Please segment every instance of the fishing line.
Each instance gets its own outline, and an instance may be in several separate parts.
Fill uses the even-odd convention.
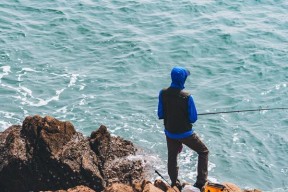
[[[287,107],[284,107],[280,108],[267,108],[251,109],[240,110],[226,111],[214,112],[200,113],[197,115],[210,115],[217,114],[232,113],[248,112],[259,111],[263,111],[278,110],[283,110],[288,109]]]

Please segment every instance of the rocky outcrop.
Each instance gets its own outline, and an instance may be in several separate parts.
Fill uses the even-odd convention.
[[[154,184],[150,181],[146,180],[143,180],[134,182],[133,183],[131,186],[120,183],[114,183],[110,186],[105,189],[104,192],[181,192],[175,187],[176,188],[172,188],[164,183],[162,180],[156,180],[154,183]]]
[[[52,117],[47,116],[43,118],[37,115],[32,117],[28,117],[24,120],[22,125],[15,125],[10,127],[3,132],[0,132],[0,191],[7,192],[38,191],[79,192],[180,192],[176,187],[172,188],[161,180],[157,180],[153,183],[145,178],[144,163],[135,157],[137,150],[132,143],[119,137],[111,136],[106,127],[102,125],[88,137],[84,137],[81,133],[75,131],[74,126],[69,122],[62,122]],[[260,192],[260,190],[242,190],[234,184],[228,183],[222,183],[225,187],[225,192]]]
[[[104,192],[134,192],[132,187],[121,183],[115,183],[105,189]]]
[[[101,163],[100,164],[100,169],[108,186],[109,185],[116,182],[119,183],[127,183],[132,184],[132,181],[138,180],[142,178],[143,170],[143,166],[141,160],[132,160],[130,157],[134,156],[136,152],[136,149],[131,141],[124,140],[119,137],[111,137],[110,133],[108,132],[106,127],[102,125],[97,131],[91,133],[90,139],[90,144],[92,149],[99,158]]]
[[[94,192],[96,191],[86,186],[81,185],[79,186],[75,186],[77,187],[70,188],[66,190],[62,190],[50,191],[44,191],[47,192]]]
[[[132,186],[126,184],[120,183],[114,183],[110,185],[111,186],[105,188],[103,192],[180,192],[178,188],[174,187],[175,188],[172,188],[163,181],[159,179],[156,179],[153,185],[151,181],[144,180],[133,183]],[[261,192],[261,190],[254,189],[248,190],[242,190],[236,185],[232,183],[229,183],[225,182],[221,184],[226,187],[224,189],[220,189],[220,191],[227,192]],[[79,186],[71,189],[65,190],[60,190],[56,192],[95,192],[95,191],[87,187],[83,186]],[[192,186],[190,184],[186,183],[187,184],[183,184],[183,188],[182,191],[188,192],[194,192],[198,191],[199,192],[199,190],[195,188],[191,189]],[[208,191],[210,191],[209,188]],[[212,190],[215,191],[215,189]]]
[[[129,156],[135,155],[136,149],[131,142],[118,137],[112,137],[105,126],[101,126],[98,130],[92,133],[90,137],[86,138],[80,133],[76,132],[74,126],[69,122],[62,122],[54,118],[48,116],[44,118],[37,115],[35,116],[26,118],[21,126],[11,126],[0,134],[0,185],[1,191],[31,191],[50,190],[54,191],[62,189],[66,189],[81,185],[86,186],[96,191],[103,191],[105,187],[116,181],[126,184],[132,183],[132,180],[142,180],[143,167],[140,160],[129,160]]]

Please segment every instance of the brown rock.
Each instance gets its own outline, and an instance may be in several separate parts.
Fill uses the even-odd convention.
[[[44,192],[97,192],[92,189],[86,186],[81,185],[79,186],[75,186],[77,187],[70,188],[66,190],[62,190],[50,191],[41,191]]]
[[[156,187],[151,183],[147,183],[149,184],[146,184],[143,190],[143,192],[162,192],[164,191]]]
[[[66,189],[75,186],[84,184],[95,190],[103,190],[106,185],[98,168],[98,160],[96,155],[91,149],[88,140],[80,133],[76,133],[72,124],[68,122],[62,122],[51,117],[42,118],[38,116],[33,117],[27,117],[24,121],[22,126],[12,126],[0,134],[0,185],[1,191],[7,191],[11,192],[18,191],[29,191],[52,190]]]
[[[26,165],[28,160],[27,159],[27,153],[25,145],[25,140],[20,137],[20,133],[21,127],[19,126],[11,126],[3,132],[0,132],[0,187],[1,191],[5,191],[6,186],[9,185],[10,191],[19,191],[23,185],[28,185],[22,182],[22,178],[20,177],[25,170]],[[13,180],[10,179],[13,178]]]
[[[242,190],[236,185],[232,183],[225,182],[221,184],[225,186],[224,192],[242,192]]]
[[[41,152],[43,155],[50,156],[56,155],[59,150],[69,141],[76,132],[73,125],[69,122],[62,122],[52,117],[46,116],[45,118],[41,118],[38,114],[32,117],[30,116],[25,119],[23,123],[21,133],[27,138],[28,142],[28,146],[30,153],[34,153]]]
[[[167,191],[169,187],[165,184],[165,182],[160,179],[156,179],[158,180],[155,180],[154,185],[155,186],[160,189],[164,191]]]
[[[135,155],[136,149],[133,144],[132,142],[123,139],[119,137],[111,137],[110,133],[108,131],[106,126],[102,125],[101,125],[97,131],[93,131],[91,134],[90,139],[90,144],[92,148],[95,152],[100,157],[102,162],[104,163],[107,161],[111,161],[118,158],[125,157],[131,155]]]
[[[143,168],[142,161],[135,159],[136,149],[132,143],[119,137],[112,137],[105,126],[101,126],[98,130],[92,133],[90,138],[85,138],[81,133],[77,133],[73,125],[69,122],[62,122],[50,116],[43,118],[37,115],[25,119],[22,126],[13,126],[0,133],[0,188],[2,192],[34,191],[38,191],[67,189],[76,186],[83,185],[100,192],[105,189],[106,184],[112,184],[118,181],[127,184],[132,185],[132,181],[139,181],[143,179]]]
[[[180,191],[175,185],[172,189],[170,186],[166,192],[180,192]]]
[[[132,186],[135,192],[142,192],[143,191],[142,184],[143,183],[136,181],[138,182],[134,182]]]
[[[147,180],[143,180],[141,181],[134,181],[132,186],[135,192],[142,192],[146,184],[147,185],[148,183],[152,183],[151,182]]]
[[[121,183],[116,183],[112,184],[110,187],[104,188],[106,189],[102,192],[133,192],[133,191],[132,187]]]
[[[11,126],[1,134],[2,139],[0,139],[1,141],[0,148],[2,144],[2,149],[11,156],[23,161],[27,161],[26,150],[25,143],[24,139],[20,137],[20,131],[21,127],[19,126]]]
[[[86,186],[80,185],[82,186],[77,186],[73,188],[68,189],[67,192],[97,192],[92,189]]]
[[[90,144],[92,149],[96,153],[100,160],[100,165],[108,185],[116,182],[121,183],[132,185],[132,182],[136,180],[143,180],[143,171],[144,173],[142,162],[141,160],[129,159],[129,156],[134,156],[137,151],[132,142],[123,139],[119,137],[112,137],[105,126],[101,125],[99,129],[91,134],[90,139]]]

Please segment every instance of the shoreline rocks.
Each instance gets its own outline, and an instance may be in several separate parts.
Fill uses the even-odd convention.
[[[139,180],[143,179],[143,167],[141,160],[131,160],[127,158],[130,155],[135,155],[136,149],[131,142],[125,140],[119,137],[112,137],[105,126],[103,125],[96,131],[92,132],[91,136],[86,138],[80,133],[76,132],[74,126],[69,122],[62,122],[52,117],[42,117],[35,115],[26,117],[22,126],[18,125],[13,125],[0,134],[0,187],[2,191],[38,191],[68,189],[80,185],[86,186],[96,191],[102,191],[114,182],[120,182],[126,184],[130,184],[135,180]]]
[[[43,118],[38,115],[26,117],[22,125],[14,125],[8,128],[4,132],[0,132],[0,192],[44,191],[73,192],[176,192],[180,192],[176,187],[172,188],[161,180],[157,180],[153,183],[145,178],[147,174],[143,160],[135,158],[138,151],[132,142],[111,135],[106,127],[102,125],[88,137],[84,137],[81,133],[77,132],[72,124],[67,121],[63,122],[49,116]],[[243,192],[235,184],[226,184],[226,192]],[[246,192],[259,192],[259,190],[243,190]]]

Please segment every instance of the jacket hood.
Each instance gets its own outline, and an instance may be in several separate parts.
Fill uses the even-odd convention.
[[[186,69],[182,67],[174,67],[171,72],[171,78],[172,82],[170,86],[170,87],[175,88],[181,89],[181,90],[185,88],[184,85],[187,78],[190,74],[189,70]]]

